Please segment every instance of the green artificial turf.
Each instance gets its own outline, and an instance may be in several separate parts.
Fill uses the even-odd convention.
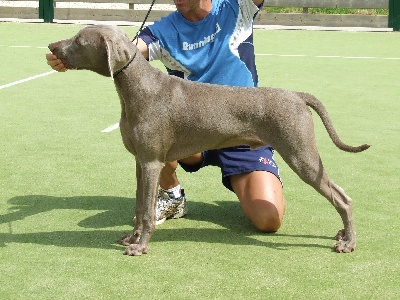
[[[345,142],[354,145],[369,143],[372,147],[363,153],[352,154],[339,151],[331,142],[318,117],[314,113],[318,147],[328,174],[354,199],[354,218],[359,242],[355,252],[348,254],[332,253],[333,237],[342,226],[339,216],[326,200],[298,179],[276,154],[283,180],[287,209],[283,225],[276,234],[263,234],[255,230],[244,216],[234,194],[224,189],[221,183],[219,169],[210,167],[192,175],[179,170],[178,174],[188,200],[189,212],[186,218],[168,221],[157,228],[151,241],[149,254],[138,257],[122,256],[123,247],[115,241],[132,229],[135,188],[134,158],[124,149],[118,130],[107,133],[100,132],[119,120],[119,101],[111,80],[85,70],[52,74],[0,90],[0,259],[0,299],[311,299],[398,299],[400,295],[400,246],[399,242],[400,148],[399,94],[400,40],[397,33],[373,33],[255,30],[255,39],[260,85],[307,91],[317,96],[327,107],[339,134]],[[0,23],[0,86],[50,71],[45,60],[46,44],[74,35],[82,25]],[[123,27],[132,37],[138,28]]]

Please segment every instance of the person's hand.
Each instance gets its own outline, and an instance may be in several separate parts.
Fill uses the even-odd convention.
[[[57,58],[57,56],[50,52],[46,54],[47,63],[52,69],[57,71],[60,72],[64,72],[68,70],[61,61],[61,60]]]

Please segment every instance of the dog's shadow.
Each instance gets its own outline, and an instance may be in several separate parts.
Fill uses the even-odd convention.
[[[122,249],[115,241],[123,235],[130,232],[115,229],[115,227],[132,225],[132,218],[134,210],[134,199],[122,197],[98,196],[56,197],[40,195],[31,195],[11,198],[8,202],[11,206],[8,213],[0,215],[0,224],[9,224],[9,233],[0,233],[0,246],[4,246],[9,243],[29,243],[60,246],[65,247],[79,247],[113,249]],[[190,241],[208,243],[224,243],[236,245],[255,245],[277,249],[286,249],[290,247],[307,247],[330,248],[326,245],[310,244],[304,243],[304,239],[331,239],[330,237],[306,235],[269,234],[276,237],[272,240],[264,241],[251,237],[262,234],[256,230],[244,216],[237,201],[216,201],[212,203],[207,203],[191,201],[189,205],[189,213],[185,218],[189,220],[208,222],[218,225],[217,228],[176,228],[180,225],[173,228],[158,227],[152,238],[152,242],[179,241]],[[63,231],[50,231],[30,233],[13,233],[13,223],[47,212],[61,209],[68,209],[102,211],[77,223],[83,230]],[[280,237],[290,237],[297,238],[303,242],[295,243],[279,243]],[[47,220],[43,219],[43,225]]]

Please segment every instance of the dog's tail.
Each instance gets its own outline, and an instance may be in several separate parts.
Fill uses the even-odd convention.
[[[321,119],[330,137],[335,145],[340,149],[347,152],[361,152],[369,148],[371,145],[365,144],[358,146],[352,146],[348,145],[341,141],[335,129],[326,109],[320,101],[314,96],[310,94],[306,93],[299,93],[300,97],[304,100],[307,105],[317,112]]]

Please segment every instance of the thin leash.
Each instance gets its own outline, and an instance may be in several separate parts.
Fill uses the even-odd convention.
[[[132,43],[136,38],[136,47],[138,43],[138,39],[137,39],[140,32],[142,31],[145,24],[149,16],[154,5],[156,0],[152,0],[152,2],[146,15],[139,29],[132,40]],[[126,63],[126,65],[119,70],[117,71],[113,74],[113,78],[117,77],[120,73],[121,73],[129,66],[136,56],[136,52],[131,59]]]
[[[156,0],[152,0],[152,2],[142,23],[139,30],[137,32],[132,40],[132,42],[136,39],[137,39],[137,38],[140,32],[142,31],[145,24],[149,16],[154,5]],[[138,42],[138,41],[139,40],[136,40],[136,46]]]

